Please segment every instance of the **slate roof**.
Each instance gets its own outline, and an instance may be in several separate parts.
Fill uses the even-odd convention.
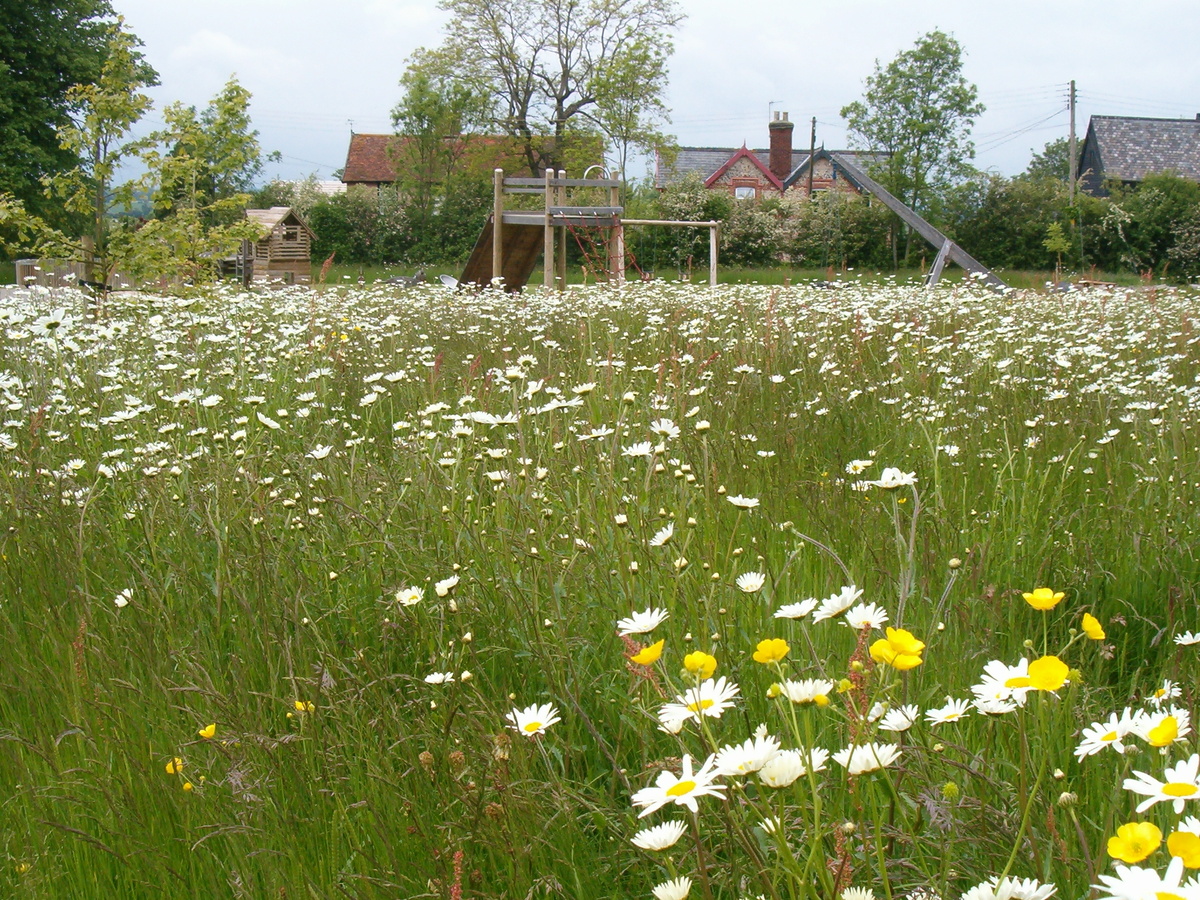
[[[696,173],[705,182],[734,156],[740,152],[739,148],[680,147],[673,166],[665,166],[660,159],[656,159],[655,186],[661,189],[689,174]],[[865,151],[840,150],[836,151],[826,151],[821,147],[816,154],[818,158],[824,153],[834,156],[845,156],[858,165],[865,168],[882,159],[882,155]],[[789,176],[784,181],[785,186],[792,186],[800,172],[806,170],[809,157],[809,151],[793,149]],[[750,151],[762,164],[766,170],[770,171],[770,149],[755,149]]]
[[[1085,143],[1094,141],[1102,163],[1102,176],[1128,182],[1142,181],[1149,174],[1171,172],[1192,180],[1200,181],[1200,114],[1194,119],[1170,119],[1137,117],[1091,116]]]

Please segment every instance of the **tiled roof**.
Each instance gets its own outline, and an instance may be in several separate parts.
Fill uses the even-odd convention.
[[[1091,116],[1087,139],[1094,138],[1103,166],[1103,177],[1133,182],[1140,181],[1150,174],[1170,172],[1200,182],[1200,115],[1195,119],[1173,119],[1107,116]]]
[[[393,183],[396,179],[396,174],[389,150],[396,135],[382,134],[357,134],[352,134],[346,162],[342,177],[343,183]]]
[[[265,233],[269,233],[282,222],[289,218],[302,227],[312,235],[312,231],[306,223],[295,213],[291,207],[272,207],[268,209],[246,209],[245,214],[248,219],[263,227]]]
[[[656,165],[655,186],[660,189],[692,172],[698,174],[702,180],[707,180],[735,155],[740,152],[740,148],[679,147],[673,166]],[[864,151],[839,150],[829,152],[837,156],[846,156],[865,167],[882,159],[882,155]],[[791,174],[784,181],[788,185],[794,182],[798,172],[806,166],[809,156],[808,150],[792,150]],[[755,149],[750,151],[762,164],[769,172],[770,149]]]

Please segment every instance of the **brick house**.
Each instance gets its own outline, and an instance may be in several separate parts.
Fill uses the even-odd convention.
[[[1168,173],[1200,182],[1200,113],[1193,119],[1171,119],[1140,117],[1092,116],[1080,152],[1079,171],[1084,192],[1097,196],[1105,196],[1109,193],[1103,184],[1107,181],[1118,181],[1126,185],[1136,185],[1148,175]]]
[[[810,167],[812,172],[811,185],[813,195],[830,190],[844,190],[860,194],[860,188],[847,174],[842,160],[865,170],[881,158],[876,153],[844,150],[829,151],[822,147],[810,156],[808,149],[798,150],[793,147],[793,124],[786,113],[776,113],[774,119],[768,123],[770,144],[768,149],[750,149],[744,145],[739,149],[722,148],[680,147],[669,164],[660,151],[656,152],[655,183],[659,189],[693,172],[703,179],[707,188],[727,192],[736,199],[760,199],[797,193],[803,196],[808,195]]]

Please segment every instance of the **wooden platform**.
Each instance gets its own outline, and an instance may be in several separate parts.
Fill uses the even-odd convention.
[[[518,292],[526,285],[543,251],[544,237],[544,214],[538,213],[539,224],[504,224],[503,243],[503,260],[501,273],[506,291]],[[482,286],[490,285],[493,276],[492,267],[493,217],[489,216],[459,280],[461,284],[472,283]]]

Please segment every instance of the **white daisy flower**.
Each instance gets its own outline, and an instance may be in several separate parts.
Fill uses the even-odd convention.
[[[964,699],[954,699],[947,695],[947,702],[943,707],[926,711],[925,716],[926,721],[934,726],[957,721],[969,714],[970,708],[970,702]]]
[[[665,527],[661,529],[648,541],[648,545],[652,547],[657,547],[665,545],[671,540],[674,533],[674,523],[670,522]]]
[[[665,609],[657,608],[648,608],[644,611],[632,613],[630,617],[618,620],[617,625],[619,635],[624,636],[634,634],[643,634],[652,631],[668,618],[669,614]]]
[[[810,598],[799,602],[781,606],[774,614],[775,618],[801,619],[809,615],[818,605],[820,601],[815,598]]]
[[[858,632],[864,628],[873,629],[881,629],[888,620],[888,614],[880,607],[873,603],[867,604],[860,603],[848,610],[839,622]]]
[[[698,812],[697,798],[705,795],[722,796],[727,786],[716,783],[715,756],[709,756],[699,770],[693,770],[692,756],[685,754],[682,759],[680,776],[665,770],[658,774],[655,784],[637,791],[631,798],[634,806],[646,807],[639,814],[640,819],[671,803],[684,806],[694,813]]]
[[[650,851],[659,851],[667,849],[677,843],[687,829],[687,823],[681,820],[674,820],[642,830],[636,833],[631,840],[634,846],[640,849]]]
[[[748,498],[741,495],[726,496],[727,501],[736,507],[743,509],[750,509],[758,507],[761,502],[756,498]]]
[[[692,883],[690,878],[686,876],[681,876],[675,879],[659,884],[652,889],[652,894],[655,900],[686,900],[689,894]]]
[[[851,607],[855,602],[861,598],[863,591],[852,585],[842,587],[840,592],[834,594],[822,601],[813,616],[813,621],[816,622],[835,617]]]
[[[760,572],[747,572],[738,576],[735,582],[736,586],[742,591],[746,593],[756,593],[764,586],[766,578],[765,574]]]
[[[916,723],[920,713],[919,706],[909,704],[888,710],[884,715],[879,727],[881,730],[898,733],[908,730]]]
[[[551,704],[535,705],[530,706],[523,710],[514,709],[506,715],[512,729],[526,736],[531,738],[535,735],[545,733],[546,728],[561,721],[556,708]]]
[[[870,742],[865,744],[852,746],[833,754],[833,759],[848,770],[848,774],[853,776],[867,773],[891,766],[901,755],[900,747],[896,744],[883,744]]]

